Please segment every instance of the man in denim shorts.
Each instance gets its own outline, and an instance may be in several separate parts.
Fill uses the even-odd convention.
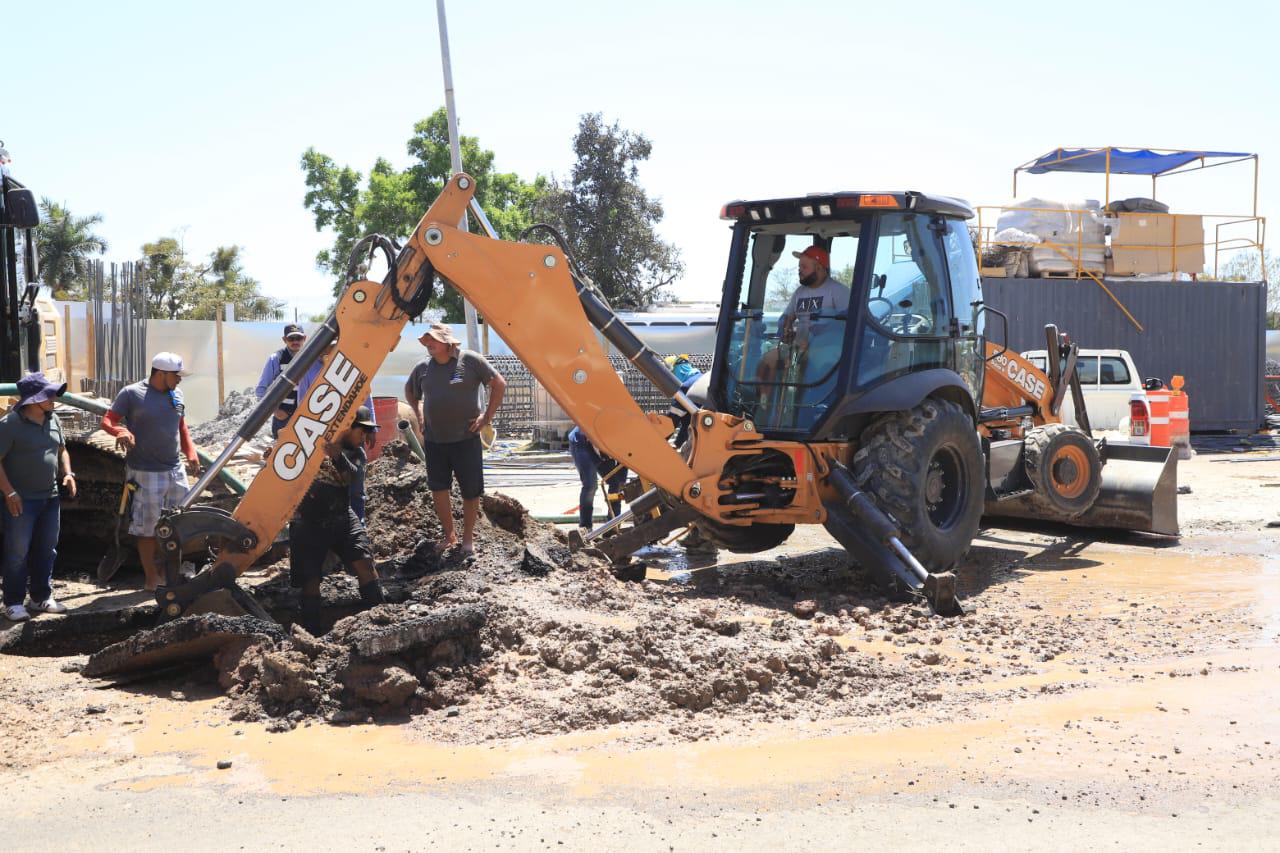
[[[137,547],[144,571],[146,590],[155,590],[162,581],[158,564],[155,528],[163,510],[176,506],[188,490],[187,473],[198,474],[199,464],[195,447],[187,429],[183,396],[178,386],[183,374],[183,361],[176,353],[162,352],[153,357],[150,378],[123,388],[102,420],[101,427],[116,438],[117,445],[126,452],[126,477],[137,483],[139,488],[134,495],[130,533],[137,537]]]

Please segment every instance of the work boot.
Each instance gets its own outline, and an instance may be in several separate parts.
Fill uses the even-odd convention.
[[[362,609],[369,609],[385,602],[385,600],[379,580],[373,580],[367,584],[359,586],[359,591]]]
[[[324,633],[321,613],[322,609],[322,600],[320,596],[303,595],[300,599],[299,617],[298,621],[313,637],[321,637]]]

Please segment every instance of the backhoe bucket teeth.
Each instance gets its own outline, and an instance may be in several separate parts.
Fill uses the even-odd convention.
[[[946,617],[962,616],[966,612],[958,597],[956,587],[956,578],[953,572],[931,574],[925,579],[922,591],[931,608],[936,614]]]
[[[1179,533],[1177,514],[1177,454],[1175,449],[1156,446],[1105,443],[1099,448],[1103,461],[1101,488],[1092,506],[1081,515],[1071,518],[1057,515],[1025,496],[986,504],[986,514],[990,516],[1023,518],[1064,523],[1076,526],[1128,530],[1175,536]]]

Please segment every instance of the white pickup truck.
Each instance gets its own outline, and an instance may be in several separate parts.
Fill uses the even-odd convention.
[[[1142,383],[1132,359],[1127,351],[1119,349],[1082,349],[1078,355],[1077,370],[1085,400],[1091,428],[1101,430],[1113,430],[1121,428],[1123,422],[1127,425],[1130,397],[1135,392],[1142,392]],[[1042,370],[1047,370],[1046,350],[1031,350],[1021,354]],[[1067,394],[1061,415],[1064,422],[1075,425],[1074,410],[1070,394]]]

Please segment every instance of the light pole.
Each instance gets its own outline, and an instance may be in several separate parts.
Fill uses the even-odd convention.
[[[452,173],[456,175],[463,171],[462,167],[454,93],[444,0],[437,0],[438,21],[441,49]],[[473,351],[479,351],[477,316],[474,306],[463,296],[466,330],[467,348]],[[467,216],[464,211],[459,228],[464,231],[468,230]]]

